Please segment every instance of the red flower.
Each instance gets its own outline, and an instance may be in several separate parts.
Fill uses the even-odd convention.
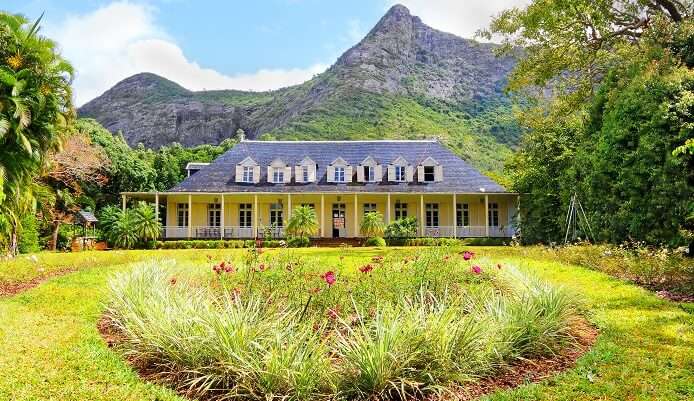
[[[474,253],[469,251],[464,251],[462,255],[463,255],[463,259],[467,261],[471,260],[474,255]]]
[[[446,261],[448,261],[450,259],[450,255],[445,255],[447,256],[444,256],[443,260]]]
[[[333,285],[336,281],[336,276],[334,272],[333,271],[329,271],[320,276],[327,283],[329,287]]]
[[[264,264],[262,263],[258,265],[257,270],[257,271],[262,272],[266,270],[267,268],[268,267]]]
[[[329,319],[334,320],[338,319],[339,317],[339,308],[335,307],[337,308],[329,308],[327,311],[327,315]]]
[[[475,274],[481,274],[482,271],[480,267],[481,266],[475,265],[471,267],[471,271]]]
[[[212,269],[215,273],[220,274],[222,273],[222,267],[219,265],[214,265]]]
[[[364,273],[368,273],[373,270],[373,266],[371,264],[367,264],[367,265],[362,266],[359,268],[360,272]]]
[[[380,256],[376,256],[372,257],[372,261],[376,263],[380,263],[383,262],[384,258],[385,257],[378,255]]]
[[[227,273],[234,273],[235,271],[235,269],[233,265],[229,264],[225,264],[223,267],[223,271]]]

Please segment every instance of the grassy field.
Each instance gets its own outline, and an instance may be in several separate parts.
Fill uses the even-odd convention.
[[[207,254],[214,259],[241,257],[243,250],[180,250],[176,251],[131,251],[71,254],[40,254],[37,261],[26,258],[0,264],[0,280],[8,281],[39,277],[51,271],[72,267],[79,271],[50,279],[37,287],[17,295],[0,299],[0,400],[180,400],[178,396],[168,389],[142,381],[115,353],[108,349],[97,332],[96,323],[104,308],[105,284],[113,273],[131,268],[129,262],[153,258],[173,258],[181,262],[199,262],[203,269],[208,269]],[[486,398],[492,400],[685,400],[694,398],[694,317],[678,304],[659,299],[650,292],[595,271],[542,258],[510,256],[500,248],[477,248],[476,253],[502,263],[515,265],[553,283],[562,285],[584,296],[590,320],[600,329],[601,334],[593,350],[582,357],[575,368],[539,383],[493,394]],[[356,249],[308,249],[295,251],[320,257],[327,267],[337,266],[340,256],[345,269],[352,268],[385,251],[360,248]],[[417,252],[417,249],[391,249],[387,252]]]

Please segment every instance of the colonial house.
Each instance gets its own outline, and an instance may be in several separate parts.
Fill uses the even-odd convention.
[[[157,213],[164,225],[162,238],[198,238],[213,239],[250,238],[267,236],[283,237],[286,224],[294,208],[306,204],[316,210],[320,228],[317,237],[360,237],[361,217],[370,211],[379,211],[386,223],[409,216],[417,218],[418,236],[433,237],[510,237],[514,235],[519,195],[510,192],[471,166],[435,140],[315,141],[260,141],[244,140],[211,163],[191,163],[187,166],[188,176],[183,182],[166,192],[122,193],[123,209],[129,199],[144,199],[154,202]]]

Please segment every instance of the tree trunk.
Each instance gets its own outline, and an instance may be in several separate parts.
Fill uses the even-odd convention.
[[[61,223],[60,221],[55,221],[53,225],[51,248],[52,252],[57,250],[57,243],[59,232],[59,230]]]
[[[18,251],[18,238],[17,227],[15,224],[12,229],[9,251],[10,256],[13,257],[17,255]]]

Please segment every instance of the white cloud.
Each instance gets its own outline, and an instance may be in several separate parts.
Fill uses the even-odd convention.
[[[263,69],[248,74],[226,75],[209,68],[205,68],[185,56],[182,50],[154,21],[153,15],[155,10],[148,6],[121,1],[112,3],[87,14],[70,16],[58,25],[46,25],[46,33],[60,44],[64,56],[73,63],[77,71],[74,87],[76,105],[81,105],[99,95],[122,79],[140,72],[152,72],[174,81],[191,90],[215,89],[268,90],[300,83],[325,70],[328,65],[316,64],[306,68],[286,69]]]
[[[531,0],[385,0],[388,7],[398,3],[408,7],[413,15],[419,16],[423,22],[437,29],[467,38],[473,38],[478,30],[488,27],[492,17],[505,9],[515,7],[521,7],[529,4]]]

